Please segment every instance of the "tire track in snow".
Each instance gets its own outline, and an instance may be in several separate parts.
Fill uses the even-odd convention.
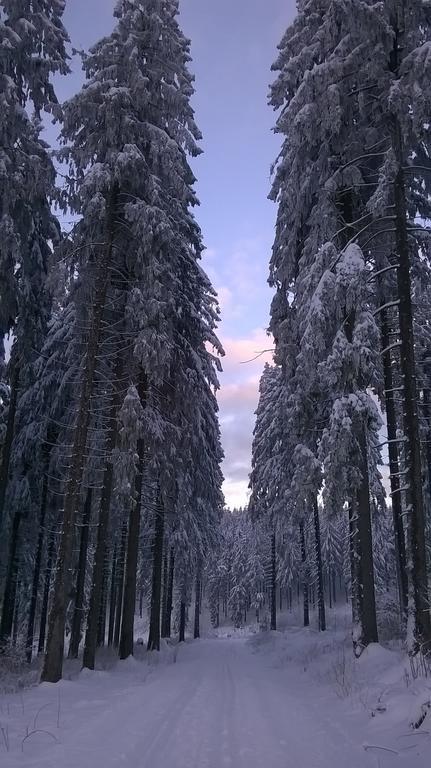
[[[358,733],[350,728],[348,719],[342,718],[340,723],[331,722],[331,716],[316,697],[313,687],[295,668],[275,669],[266,657],[253,654],[244,639],[200,640],[182,647],[175,664],[156,668],[148,678],[139,683],[139,666],[130,678],[113,675],[66,686],[62,716],[65,722],[73,714],[73,719],[59,734],[62,743],[56,746],[43,746],[36,753],[16,754],[14,762],[6,762],[5,768],[345,768],[374,768],[374,763],[361,747]],[[83,704],[80,719],[76,719],[78,703]],[[90,695],[88,702],[83,700],[82,695]],[[37,690],[29,696],[40,696]]]

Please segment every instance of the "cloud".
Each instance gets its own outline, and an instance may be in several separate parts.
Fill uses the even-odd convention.
[[[236,381],[245,377],[249,378],[258,375],[259,377],[265,363],[271,361],[273,344],[271,337],[267,335],[266,331],[261,328],[251,330],[249,336],[242,338],[221,335],[221,339],[226,355],[223,361],[223,367],[227,380],[234,376]]]
[[[230,509],[241,507],[245,506],[247,504],[249,493],[247,481],[234,481],[226,480],[224,487],[226,502]]]
[[[251,465],[251,452],[256,409],[258,402],[260,377],[265,363],[272,360],[272,341],[265,331],[271,294],[267,281],[269,244],[261,236],[240,239],[220,249],[210,247],[205,251],[203,265],[217,290],[222,314],[219,336],[226,354],[222,361],[223,372],[220,376],[221,389],[218,395],[222,441],[225,454],[223,469],[225,478],[224,489],[227,504],[231,506],[246,505],[248,496],[248,481]]]
[[[231,309],[234,303],[234,297],[231,289],[227,286],[221,286],[216,288],[217,293],[222,316]]]
[[[260,351],[271,348],[272,342],[263,329],[254,329],[247,338],[221,338],[227,354],[223,361],[224,372],[221,377],[221,389],[218,396],[222,439],[225,455],[223,470],[225,477],[224,492],[228,506],[240,506],[247,504],[248,492],[248,479],[251,467],[251,452],[256,408],[258,403],[260,378],[265,362],[272,361],[272,353],[269,351],[250,362],[244,362],[253,359]]]
[[[259,383],[258,377],[254,378],[247,381],[242,384],[238,383],[230,384],[222,387],[218,398],[219,404],[225,415],[229,415],[233,412],[237,412],[241,408],[249,409],[256,401],[257,394]]]
[[[218,293],[222,311],[222,328],[232,335],[237,332],[238,321],[241,320],[242,329],[249,331],[250,321],[253,317],[256,324],[266,324],[268,316],[268,309],[271,298],[271,292],[267,284],[268,270],[268,255],[270,247],[266,240],[257,234],[255,237],[243,238],[222,248],[209,248],[204,252],[203,266],[210,278]]]

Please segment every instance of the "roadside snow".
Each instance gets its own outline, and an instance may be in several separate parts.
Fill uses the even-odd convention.
[[[293,628],[286,632],[274,632],[254,636],[251,641],[255,651],[285,673],[291,686],[300,696],[301,702],[307,701],[312,719],[318,724],[326,721],[329,729],[340,728],[340,740],[347,737],[360,744],[364,755],[374,760],[368,763],[363,755],[363,766],[371,765],[380,768],[395,766],[410,768],[429,768],[431,748],[431,708],[428,715],[427,703],[431,702],[431,679],[419,676],[415,679],[408,659],[401,651],[389,650],[377,644],[368,647],[357,661],[352,655],[350,633],[341,626],[338,630],[320,634],[313,629]],[[349,761],[334,763],[332,768],[343,768],[354,764]],[[418,729],[411,725],[417,723],[426,711],[422,725]]]

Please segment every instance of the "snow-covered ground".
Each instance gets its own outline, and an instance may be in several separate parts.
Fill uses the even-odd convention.
[[[223,630],[220,635],[165,649],[161,653],[117,663],[110,669],[81,673],[74,679],[54,686],[45,684],[16,694],[0,696],[0,768],[278,768],[426,768],[430,767],[431,741],[428,722],[431,712],[418,730],[413,731],[408,724],[421,714],[421,704],[431,698],[431,681],[421,678],[414,681],[402,653],[372,646],[357,663],[353,661],[344,626],[321,636],[313,630],[291,628],[285,632],[265,633]]]

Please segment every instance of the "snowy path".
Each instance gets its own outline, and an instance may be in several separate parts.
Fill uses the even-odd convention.
[[[114,672],[81,674],[77,682],[64,682],[57,686],[43,686],[28,692],[23,702],[15,701],[14,707],[22,706],[20,731],[9,733],[11,747],[9,753],[0,752],[0,766],[7,768],[152,768],[345,768],[376,768],[376,758],[363,750],[352,714],[340,722],[341,705],[337,714],[319,698],[319,692],[300,670],[275,669],[263,654],[255,653],[245,639],[199,640],[181,647],[175,663],[158,666],[148,674],[148,665],[132,660],[119,665]],[[42,731],[30,736],[21,748],[22,736],[26,728]],[[60,691],[60,728],[55,727],[58,713],[58,691]]]

